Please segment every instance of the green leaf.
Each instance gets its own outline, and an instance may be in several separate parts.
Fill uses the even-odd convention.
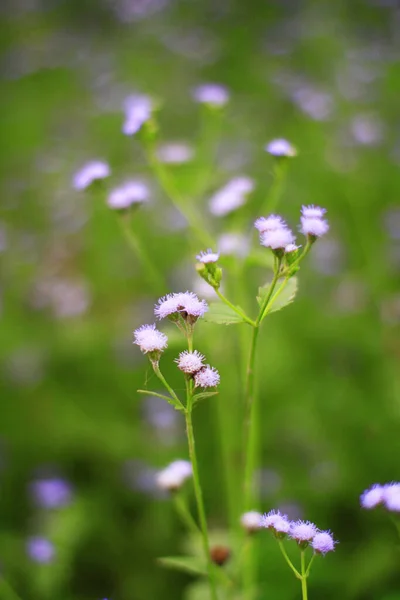
[[[157,559],[158,563],[167,568],[185,572],[193,574],[202,575],[206,575],[207,571],[205,565],[198,558],[194,557],[176,556],[178,557],[162,557]]]
[[[165,400],[170,404],[177,410],[183,412],[185,410],[183,405],[176,401],[173,397],[161,394],[150,390],[146,390],[138,389],[137,391],[138,393],[156,397],[161,398]]]
[[[292,303],[296,295],[298,287],[298,282],[297,277],[292,277],[285,283],[284,279],[278,280],[276,287],[263,318],[268,314],[279,310]],[[271,284],[266,284],[268,285],[259,288],[259,294],[257,297],[257,301],[260,307],[264,301],[268,293]]]
[[[209,310],[204,316],[205,321],[214,323],[227,325],[241,323],[245,322],[243,318],[227,305],[222,303],[216,302],[209,305]],[[243,310],[239,307],[236,307],[240,310]]]
[[[217,395],[218,395],[218,392],[217,391],[213,391],[211,392],[202,392],[197,394],[193,396],[193,406],[198,402],[203,399]]]

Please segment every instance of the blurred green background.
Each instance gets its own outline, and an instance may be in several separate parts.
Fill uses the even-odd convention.
[[[214,239],[227,232],[248,236],[272,182],[273,160],[262,148],[269,139],[285,136],[300,152],[292,161],[278,210],[295,228],[302,203],[326,206],[331,227],[329,235],[318,243],[301,270],[297,302],[270,317],[263,328],[258,359],[263,457],[260,478],[265,512],[277,506],[332,530],[340,542],[334,554],[316,562],[310,581],[310,599],[393,600],[400,598],[400,552],[395,530],[384,513],[360,511],[359,494],[372,483],[400,480],[399,264],[400,254],[399,4],[395,1],[332,2],[203,0],[103,0],[99,2],[19,0],[1,8],[1,52],[0,363],[0,572],[23,600],[140,600],[205,598],[194,577],[161,569],[156,558],[183,553],[187,536],[169,500],[155,489],[154,473],[175,458],[188,458],[182,418],[154,399],[138,396],[136,388],[160,389],[145,360],[132,342],[132,330],[153,319],[152,308],[158,297],[170,291],[205,291],[195,273],[195,254],[204,249],[151,175],[139,137],[122,136],[124,98],[135,92],[150,94],[161,102],[159,121],[162,140],[185,140],[196,147],[204,141],[202,109],[191,100],[192,86],[211,80],[227,86],[232,94],[207,164],[213,168],[209,189],[192,200],[204,216]],[[221,373],[220,394],[195,409],[195,428],[207,511],[212,529],[225,529],[228,523],[227,490],[223,456],[239,465],[242,412],[240,356],[247,351],[249,330],[202,323],[198,325],[197,346]],[[105,206],[106,193],[125,178],[134,176],[144,177],[151,187],[151,201],[136,214],[134,224],[138,237],[165,278],[165,287],[151,285],[138,257],[125,243],[115,214]],[[300,587],[286,567],[273,540],[267,534],[260,541],[260,598],[299,599]],[[235,175],[251,176],[257,184],[244,207],[224,218],[210,217],[207,202],[213,192]],[[255,291],[269,276],[266,268],[252,263],[242,280],[235,278],[237,259],[225,257],[225,292],[256,314]],[[65,478],[73,488],[71,502],[56,511],[39,508],[32,497],[32,482],[47,475]],[[85,162],[98,158],[108,161],[113,175],[84,194],[73,189],[72,176]],[[51,539],[57,553],[50,564],[36,564],[27,554],[25,541],[33,535]],[[185,346],[175,332],[161,364],[178,390],[183,384],[172,361]],[[178,186],[187,193],[198,176],[195,163],[172,168]]]

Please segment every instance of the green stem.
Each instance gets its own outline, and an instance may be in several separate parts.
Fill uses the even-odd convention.
[[[158,159],[155,150],[153,141],[148,139],[144,142],[148,160],[162,188],[177,210],[182,213],[191,228],[201,242],[207,246],[212,246],[214,242],[213,238],[208,234],[207,229],[204,225],[202,227],[203,220],[201,216],[193,209],[193,205],[187,198],[183,197],[178,189],[177,189],[166,168]]]
[[[153,364],[152,362],[154,372],[163,384],[172,397],[176,400],[183,409],[186,410],[184,406],[178,397],[173,389],[168,383],[164,377],[161,372],[158,364]]]
[[[286,562],[293,572],[295,574],[296,578],[301,579],[302,577],[298,570],[296,569],[288,556],[283,543],[281,540],[278,540],[278,544],[282,554],[284,557]]]
[[[316,555],[317,554],[313,553],[306,571],[305,577],[308,577],[309,575],[312,564]]]
[[[167,285],[162,274],[157,269],[154,262],[150,257],[140,240],[132,229],[130,220],[127,215],[122,215],[119,219],[119,224],[126,241],[130,247],[141,260],[145,271],[146,276],[150,284],[157,290],[163,290],[167,289]]]
[[[277,159],[275,164],[274,173],[274,177],[273,182],[267,197],[265,204],[265,211],[263,206],[263,211],[267,214],[272,213],[276,210],[279,200],[281,196],[284,184],[287,167],[288,159]]]
[[[267,308],[268,308],[269,304],[279,278],[281,275],[280,271],[282,259],[278,259],[277,265],[276,267],[274,276],[267,294],[260,309],[259,314],[256,321],[256,327],[260,324],[264,317]]]
[[[222,294],[218,288],[214,288],[216,293],[221,300],[228,306],[245,321],[252,326],[255,327],[255,322],[251,319],[239,308],[235,306]]]
[[[202,534],[203,548],[207,565],[208,574],[209,578],[210,594],[212,600],[217,600],[217,595],[214,577],[213,565],[210,553],[209,544],[207,524],[201,486],[200,482],[194,436],[192,420],[192,399],[191,382],[187,382],[186,386],[187,391],[186,428],[190,458],[193,471],[193,481],[199,519]]]
[[[307,579],[305,565],[305,552],[303,549],[301,552],[301,576],[302,596],[302,600],[308,600],[307,585]]]
[[[189,531],[196,535],[202,534],[198,527],[190,512],[184,499],[179,491],[174,495],[174,502],[176,510],[183,522],[187,527]]]

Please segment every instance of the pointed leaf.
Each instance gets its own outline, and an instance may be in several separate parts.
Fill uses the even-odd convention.
[[[297,277],[293,277],[286,281],[282,279],[278,280],[278,281],[268,307],[263,318],[268,314],[279,310],[292,303],[296,295],[298,287],[298,282]],[[261,306],[267,295],[270,285],[269,283],[265,286],[259,288],[259,295],[257,298],[258,304]]]
[[[245,323],[244,319],[226,304],[216,302],[209,305],[209,311],[205,314],[204,319],[205,321],[220,324],[231,325],[229,324]],[[236,307],[240,310],[242,310],[240,307]]]
[[[178,402],[173,398],[170,396],[164,395],[150,390],[146,390],[138,389],[137,392],[143,394],[156,397],[161,398],[165,400],[170,404],[177,410],[183,412],[185,410],[183,405]]]
[[[198,402],[203,399],[217,395],[218,395],[218,392],[217,391],[213,391],[211,392],[202,392],[197,394],[193,396],[193,406]]]
[[[177,556],[175,557],[161,557],[157,559],[160,564],[165,567],[168,568],[193,574],[202,575],[206,575],[207,571],[204,564],[196,557]]]

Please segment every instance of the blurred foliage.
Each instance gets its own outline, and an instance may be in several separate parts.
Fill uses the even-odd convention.
[[[295,226],[302,202],[327,206],[332,231],[315,249],[300,272],[298,298],[289,308],[272,314],[263,330],[258,361],[264,469],[260,472],[264,511],[280,505],[333,531],[340,543],[335,554],[315,563],[310,583],[310,598],[361,600],[394,600],[400,597],[399,542],[385,514],[359,511],[359,494],[372,483],[400,479],[399,269],[400,253],[399,19],[397,2],[269,2],[132,0],[65,2],[19,0],[2,8],[0,25],[3,81],[0,99],[1,148],[0,265],[0,430],[1,434],[0,557],[2,574],[23,600],[139,600],[163,598],[195,600],[207,597],[196,577],[161,568],[156,558],[183,554],[186,535],[169,501],[154,489],[154,471],[175,458],[188,456],[180,416],[160,415],[163,407],[136,393],[137,388],[159,389],[153,375],[132,342],[131,330],[153,320],[152,307],[158,297],[168,292],[197,288],[194,255],[203,249],[152,177],[139,139],[122,136],[123,100],[132,92],[146,92],[160,100],[159,120],[163,139],[184,139],[199,146],[217,131],[207,131],[201,108],[192,102],[190,89],[201,81],[217,81],[227,86],[233,94],[220,126],[217,153],[206,154],[206,174],[214,167],[209,187],[197,203],[213,238],[226,231],[248,234],[272,182],[272,161],[262,148],[273,137],[286,137],[300,150],[291,163],[279,210]],[[205,322],[198,326],[197,346],[221,372],[220,394],[201,403],[195,413],[195,427],[205,499],[211,527],[224,529],[238,504],[234,489],[228,489],[222,458],[240,467],[242,409],[240,360],[249,342],[246,325],[228,328]],[[151,288],[139,259],[124,242],[115,216],[105,205],[106,192],[127,176],[145,176],[152,189],[151,202],[134,217],[137,234],[168,283],[168,289]],[[299,599],[299,590],[270,536],[259,537],[261,598]],[[207,200],[214,190],[238,173],[252,176],[258,185],[245,206],[221,220],[207,213]],[[39,474],[55,472],[70,480],[75,493],[72,505],[48,514],[34,507],[28,486]],[[225,288],[233,300],[255,314],[257,289],[271,276],[256,260],[240,282],[235,277],[237,260],[225,257]],[[113,176],[84,194],[71,189],[72,175],[84,162],[98,157],[109,161]],[[56,546],[56,561],[46,565],[34,564],[25,553],[26,538],[32,535],[46,535]],[[163,360],[165,373],[178,389],[182,384],[172,360],[184,346],[175,332]],[[199,177],[191,163],[173,169],[180,189],[190,192]]]

